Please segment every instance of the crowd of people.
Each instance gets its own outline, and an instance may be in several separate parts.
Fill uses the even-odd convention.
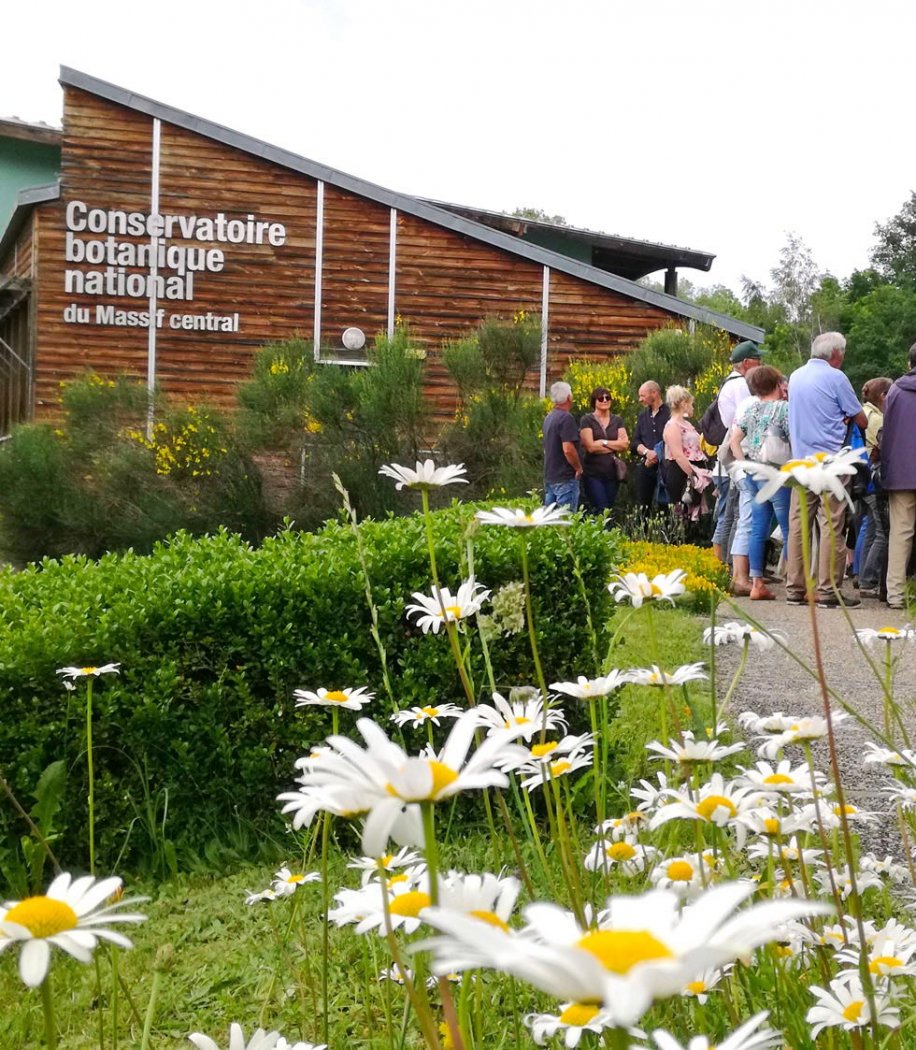
[[[621,417],[613,413],[609,389],[598,386],[590,396],[590,410],[577,422],[572,413],[572,388],[565,382],[554,383],[550,391],[553,407],[544,422],[545,502],[578,510],[581,493],[589,510],[600,514],[613,508],[621,485],[629,473],[634,503],[644,513],[674,513],[693,523],[712,513],[712,547],[717,557],[731,566],[732,593],[755,600],[775,600],[767,558],[771,537],[780,535],[784,554],[786,602],[796,605],[807,602],[803,549],[803,520],[811,524],[812,551],[816,551],[816,605],[821,608],[859,605],[862,599],[884,600],[890,608],[903,609],[916,520],[916,343],[909,351],[909,372],[896,380],[879,376],[865,383],[860,400],[842,369],[847,341],[839,332],[826,332],[813,339],[809,360],[788,377],[763,361],[765,349],[750,341],[737,344],[730,355],[731,368],[702,419],[694,424],[694,397],[687,387],[672,384],[663,394],[658,382],[645,382],[638,391],[641,409],[631,438]],[[811,456],[820,460],[845,448],[862,449],[855,475],[845,477],[847,499],[794,486],[768,487],[763,501],[758,499],[765,485],[747,463],[765,463],[778,468]],[[623,454],[629,450],[636,463],[630,471]],[[849,576],[859,591],[841,589]]]

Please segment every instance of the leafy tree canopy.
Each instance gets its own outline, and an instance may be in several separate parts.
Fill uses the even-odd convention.
[[[916,287],[916,191],[911,191],[909,198],[898,213],[884,224],[878,223],[875,228],[876,242],[871,254],[872,266],[886,282],[908,287]]]
[[[542,209],[530,207],[520,207],[511,212],[512,216],[555,225],[568,226],[569,224],[563,216],[559,215],[551,215]]]

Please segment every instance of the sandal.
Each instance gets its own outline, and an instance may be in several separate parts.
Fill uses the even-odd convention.
[[[752,589],[750,596],[750,600],[761,600],[766,601],[775,600],[776,597],[774,593],[765,586],[760,586],[762,587]]]

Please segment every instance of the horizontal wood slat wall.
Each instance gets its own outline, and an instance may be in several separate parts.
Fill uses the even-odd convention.
[[[156,332],[157,375],[164,390],[184,398],[230,403],[237,385],[248,376],[253,351],[266,342],[297,336],[313,338],[317,184],[312,178],[173,125],[162,123],[159,176],[161,214],[246,217],[285,225],[285,244],[219,244],[226,254],[223,271],[195,273],[193,301],[159,301],[168,314],[240,315],[238,331],[196,331],[161,327]],[[38,303],[37,404],[56,402],[60,381],[87,369],[146,375],[148,330],[64,322],[67,305],[102,302],[127,310],[146,311],[146,299],[67,296],[64,270],[102,268],[65,261],[65,207],[68,201],[82,200],[90,207],[150,213],[153,118],[68,86],[65,95],[61,201],[39,206],[42,228],[40,251],[41,296]],[[442,341],[463,336],[487,316],[511,317],[519,308],[541,317],[543,265],[400,211],[397,216],[395,310],[427,353],[427,391],[438,419],[452,416],[456,395],[442,364]],[[343,330],[355,324],[371,339],[388,327],[390,209],[372,201],[325,184],[321,321],[323,352],[335,353]],[[547,383],[559,377],[572,357],[607,357],[634,347],[651,329],[679,320],[677,316],[551,268]],[[171,238],[169,244],[199,247],[201,242]],[[29,248],[23,241],[19,265]]]

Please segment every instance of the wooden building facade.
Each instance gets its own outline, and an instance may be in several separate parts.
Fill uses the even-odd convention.
[[[429,394],[439,415],[451,414],[455,395],[441,363],[441,342],[466,334],[484,318],[526,311],[541,319],[544,336],[537,385],[541,391],[562,374],[570,358],[603,358],[633,348],[650,330],[669,324],[711,323],[738,339],[763,337],[760,329],[695,306],[414,197],[390,191],[67,68],[62,70],[64,114],[59,185],[26,190],[0,242],[0,339],[22,365],[1,424],[41,412],[57,402],[60,382],[89,369],[105,374],[133,373],[184,399],[228,402],[249,372],[253,352],[267,342],[298,336],[313,341],[317,358],[330,364],[364,364],[364,352],[346,349],[341,334],[359,328],[370,341],[378,332],[392,333],[399,317],[426,351]]]

